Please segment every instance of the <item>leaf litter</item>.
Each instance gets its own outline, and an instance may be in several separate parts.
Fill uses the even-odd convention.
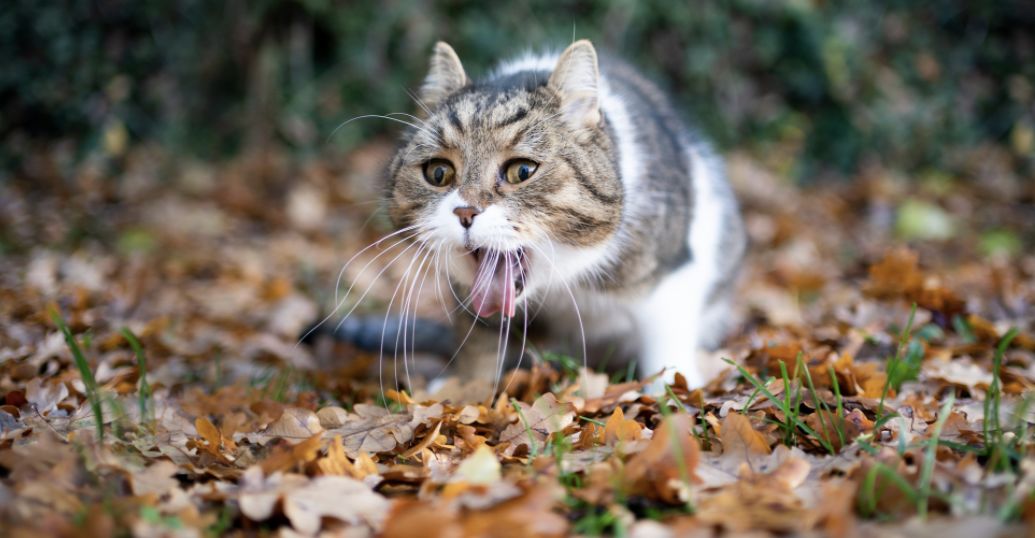
[[[741,154],[731,158],[731,174],[743,200],[754,247],[742,285],[743,327],[717,352],[704,355],[710,385],[691,391],[680,377],[660,395],[647,392],[650,381],[573,367],[574,361],[548,360],[505,375],[496,399],[487,387],[449,380],[433,394],[422,385],[441,368],[431,357],[408,357],[407,370],[378,372],[379,356],[327,338],[299,347],[295,338],[335,303],[328,289],[343,261],[388,231],[372,207],[350,197],[351,162],[376,162],[387,148],[376,143],[348,156],[303,164],[251,155],[211,170],[221,180],[181,189],[188,178],[130,158],[123,173],[135,177],[132,192],[75,170],[64,191],[0,185],[18,213],[4,216],[0,265],[0,525],[10,536],[177,536],[278,534],[284,536],[549,536],[606,534],[641,536],[756,534],[1023,536],[1035,529],[1035,256],[983,257],[981,229],[1031,231],[1033,215],[978,183],[959,183],[955,194],[910,192],[907,199],[956,209],[957,238],[904,243],[887,217],[887,193],[911,189],[892,174],[872,173],[850,183],[793,188]],[[378,279],[357,269],[377,256],[376,250],[345,272],[344,281],[372,291],[361,312],[382,312],[403,272],[395,263]],[[441,318],[434,289],[412,299],[418,315]],[[961,201],[982,198],[986,210]],[[103,228],[82,223],[106,218]]]

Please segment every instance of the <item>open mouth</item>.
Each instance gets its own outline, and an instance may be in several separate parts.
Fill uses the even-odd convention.
[[[528,257],[523,249],[502,251],[485,248],[478,248],[471,251],[476,267],[474,282],[472,288],[472,306],[478,316],[484,317],[500,312],[506,317],[515,317],[517,299],[524,289],[528,265]]]

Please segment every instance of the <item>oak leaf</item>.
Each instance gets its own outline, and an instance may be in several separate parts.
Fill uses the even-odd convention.
[[[544,442],[550,434],[561,431],[573,422],[575,413],[573,406],[569,403],[558,402],[553,394],[548,393],[541,396],[530,406],[522,402],[517,402],[519,410],[516,422],[509,425],[500,435],[499,443],[510,443],[506,450],[507,455],[512,455],[515,449],[523,445],[540,444]]]
[[[652,438],[644,450],[634,455],[623,469],[622,480],[627,494],[644,496],[672,504],[677,504],[688,500],[690,483],[697,480],[695,470],[700,459],[700,449],[696,440],[692,435],[692,419],[689,415],[679,414],[665,418],[660,426],[655,430]]]
[[[744,415],[731,411],[722,421],[719,436],[723,447],[722,458],[728,461],[750,461],[757,456],[768,455],[771,451],[770,446],[763,436],[752,427],[749,419]]]
[[[605,423],[604,432],[604,439],[606,444],[612,445],[619,442],[628,442],[640,439],[643,428],[641,424],[634,420],[624,418],[624,414],[620,407],[616,407],[612,414]]]

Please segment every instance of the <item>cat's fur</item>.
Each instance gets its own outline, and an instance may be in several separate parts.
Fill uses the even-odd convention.
[[[638,362],[641,374],[680,371],[693,386],[704,383],[695,360],[698,346],[717,346],[729,328],[733,281],[745,251],[745,233],[736,200],[726,180],[720,157],[679,119],[679,114],[659,89],[627,65],[607,58],[600,62],[589,41],[577,41],[559,55],[528,56],[502,65],[485,79],[471,81],[451,46],[438,42],[419,96],[426,115],[422,124],[406,133],[388,169],[388,211],[397,227],[412,226],[461,290],[460,298],[480,285],[503,297],[490,299],[507,312],[510,278],[524,278],[524,287],[515,305],[549,335],[551,341],[579,359],[586,341],[590,360],[615,353]],[[503,370],[497,360],[502,342],[496,330],[474,330],[453,371],[467,377],[495,377]],[[434,186],[423,176],[430,159],[448,159],[456,173],[451,185]],[[539,163],[532,177],[518,184],[507,183],[503,166],[514,158]],[[512,334],[521,334],[525,328],[520,311],[512,321]],[[473,260],[472,248],[499,261]],[[477,212],[464,228],[459,215]],[[470,310],[480,310],[467,295]]]

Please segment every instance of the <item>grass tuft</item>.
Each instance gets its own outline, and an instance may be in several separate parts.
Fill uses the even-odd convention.
[[[141,344],[139,340],[128,327],[123,327],[120,332],[130,345],[133,350],[136,357],[139,375],[138,403],[140,413],[141,421],[149,425],[154,423],[154,412],[153,393],[147,378],[148,371],[146,358]]]
[[[955,396],[951,393],[942,406],[930,436],[926,443],[916,499],[917,512],[921,519],[926,519],[928,511],[929,501],[931,494],[931,483],[937,456],[937,449],[942,430],[952,410],[952,406],[955,402]]]
[[[877,431],[894,413],[886,414],[884,404],[891,388],[899,391],[903,382],[909,379],[912,368],[911,364],[916,363],[916,372],[912,375],[913,379],[919,371],[919,362],[922,358],[922,349],[919,357],[911,356],[908,360],[904,359],[906,351],[910,347],[912,328],[918,304],[913,303],[910,314],[905,327],[900,333],[899,340],[895,356],[888,360],[886,371],[886,380],[882,392],[878,408],[878,415],[874,426]]]
[[[983,424],[983,436],[985,451],[991,469],[999,471],[1009,471],[1016,452],[1010,443],[1005,441],[1005,431],[1001,421],[1001,413],[1002,385],[1001,376],[1003,357],[1006,350],[1018,333],[1017,328],[1011,328],[1001,339],[997,346],[993,356],[992,381],[989,387],[983,406],[984,417]]]
[[[794,447],[798,429],[814,437],[831,455],[836,453],[835,447],[823,436],[804,422],[800,416],[800,405],[802,398],[800,384],[796,384],[795,394],[793,400],[790,394],[791,388],[790,378],[787,373],[786,366],[781,360],[781,374],[784,381],[784,399],[778,399],[757,376],[753,375],[742,366],[729,359],[723,358],[725,362],[737,369],[741,376],[748,380],[751,384],[775,405],[786,418],[778,424],[785,430],[784,445]]]
[[[76,338],[57,309],[51,311],[52,319],[62,333],[73,357],[74,362],[81,375],[86,391],[86,395],[94,415],[96,428],[99,440],[103,440],[104,434],[104,428],[103,407],[97,383],[88,363]]]

